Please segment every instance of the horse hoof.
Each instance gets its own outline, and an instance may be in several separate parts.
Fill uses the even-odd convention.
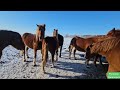
[[[23,59],[23,62],[26,62],[26,59]]]
[[[54,68],[56,66],[52,65],[51,68]]]
[[[34,65],[34,67],[38,65],[34,64],[33,67]]]
[[[41,73],[46,74],[46,72],[44,71]]]

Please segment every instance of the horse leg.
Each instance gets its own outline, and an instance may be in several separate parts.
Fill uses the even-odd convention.
[[[25,45],[25,50],[27,58],[29,58],[28,53],[28,49],[30,49],[26,46]]]
[[[26,62],[25,54],[25,50],[22,50],[23,54],[23,62]]]
[[[71,53],[73,48],[70,44],[69,49],[69,59],[71,59]]]
[[[101,57],[103,56],[99,56],[99,60],[100,64],[103,68],[105,71],[105,68],[103,64],[102,63]]]
[[[58,60],[58,48],[56,51],[56,63]]]
[[[33,65],[36,66],[36,59],[37,49],[34,48],[34,56]]]
[[[52,59],[51,58],[52,62],[52,67],[54,67],[54,55],[55,54],[51,53]]]
[[[47,45],[46,42],[43,48],[42,46],[42,72],[45,73],[45,68],[44,68],[46,64],[48,56],[48,52]]]
[[[98,58],[99,57],[95,56],[94,63],[95,67],[97,67],[96,63]]]
[[[74,58],[76,61],[75,52],[76,54],[76,49],[74,49],[74,54],[73,52]]]
[[[61,57],[62,47],[61,45],[60,47],[60,53],[59,57]]]
[[[45,73],[45,66],[47,61],[47,57],[45,52],[45,50],[43,54],[42,52],[42,72]]]
[[[2,55],[2,50],[0,50],[0,60]]]
[[[100,65],[104,67],[102,63],[101,57],[103,56],[99,56],[99,59]]]
[[[89,68],[89,62],[90,58],[88,59],[86,59],[85,63],[87,68]]]

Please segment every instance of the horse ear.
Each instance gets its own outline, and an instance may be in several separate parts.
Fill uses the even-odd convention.
[[[37,23],[36,25],[39,27],[39,25]]]
[[[43,24],[44,27],[47,25]]]
[[[112,31],[115,31],[115,28],[113,28]]]

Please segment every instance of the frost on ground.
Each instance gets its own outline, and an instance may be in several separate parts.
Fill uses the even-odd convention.
[[[104,69],[101,65],[100,66],[98,61],[97,63],[97,68],[94,66],[93,61],[90,61],[90,68],[87,68],[85,64],[85,58],[80,55],[84,55],[84,53],[82,52],[77,51],[76,54],[77,60],[74,60],[72,55],[72,59],[71,60],[67,57],[69,56],[68,47],[70,43],[71,38],[65,38],[62,53],[62,57],[57,60],[59,61],[55,63],[55,67],[53,68],[51,67],[50,54],[49,55],[49,59],[45,68],[46,72],[46,74],[43,74],[41,71],[41,64],[40,66],[41,60],[41,53],[39,49],[37,52],[37,59],[36,64],[38,65],[34,67],[32,62],[33,58],[33,50],[31,49],[28,50],[28,55],[29,53],[30,58],[27,59],[27,62],[23,62],[22,60],[22,56],[20,55],[20,51],[11,46],[10,45],[3,50],[3,54],[1,58],[0,69],[0,79],[106,79],[106,71],[107,71],[106,67],[108,66],[107,64],[103,62],[104,66]]]

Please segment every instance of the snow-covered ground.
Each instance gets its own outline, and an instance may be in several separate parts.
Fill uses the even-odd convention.
[[[11,46],[10,45],[3,50],[3,53],[1,58],[0,69],[0,79],[106,79],[106,68],[103,68],[100,64],[99,66],[99,62],[97,62],[97,68],[94,66],[93,61],[90,61],[90,68],[87,68],[85,64],[85,58],[80,56],[82,55],[80,54],[84,54],[84,52],[81,52],[77,51],[76,54],[77,60],[73,60],[73,54],[72,57],[71,61],[68,57],[69,56],[68,47],[70,43],[71,38],[64,38],[64,43],[62,53],[62,58],[60,58],[59,57],[58,62],[55,63],[55,67],[53,69],[51,66],[51,62],[49,59],[45,68],[46,72],[46,74],[43,74],[41,71],[41,65],[40,67],[41,59],[41,54],[40,50],[38,50],[37,55],[37,59],[36,64],[38,65],[34,67],[32,62],[33,58],[33,50],[31,49],[28,50],[28,55],[29,53],[30,58],[27,59],[27,62],[23,62],[22,60],[22,56],[20,55],[20,51]],[[107,64],[103,63],[105,67]],[[50,55],[49,53],[49,57],[50,59]]]

